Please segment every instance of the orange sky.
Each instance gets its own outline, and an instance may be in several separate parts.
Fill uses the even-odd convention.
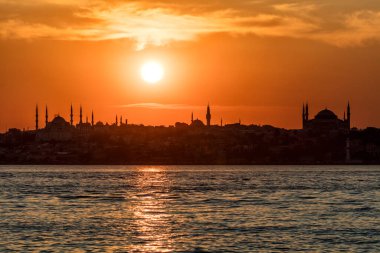
[[[325,107],[332,109],[342,118],[348,98],[352,107],[352,124],[357,127],[380,126],[380,4],[377,0],[285,1],[276,0],[260,1],[212,1],[190,0],[181,2],[172,0],[161,1],[49,0],[26,0],[22,1],[0,0],[0,131],[13,127],[29,129],[34,128],[34,109],[37,102],[40,107],[40,125],[43,125],[45,104],[49,106],[50,120],[56,113],[68,119],[70,104],[74,106],[77,120],[78,108],[81,103],[86,116],[94,110],[96,120],[114,122],[115,113],[129,119],[129,123],[159,125],[169,125],[178,121],[189,122],[192,110],[196,118],[205,119],[206,105],[210,102],[212,113],[212,123],[218,124],[222,116],[225,123],[233,123],[239,120],[246,124],[268,124],[288,128],[301,128],[302,102],[309,101],[312,116]],[[165,78],[155,85],[146,84],[141,78],[139,72],[142,64],[152,59],[162,63],[165,69]]]

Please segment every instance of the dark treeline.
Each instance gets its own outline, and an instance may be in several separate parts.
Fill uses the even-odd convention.
[[[228,126],[194,127],[177,124],[176,127],[155,127],[131,125],[99,130],[92,128],[81,131],[73,128],[69,139],[61,140],[40,140],[38,131],[21,131],[13,129],[0,136],[0,164],[7,164],[299,164],[343,164],[347,163],[370,164],[380,164],[380,129],[370,128],[363,130],[352,129],[350,134],[339,131],[322,132],[298,130],[289,130],[281,129],[270,126],[245,126],[237,124]]]

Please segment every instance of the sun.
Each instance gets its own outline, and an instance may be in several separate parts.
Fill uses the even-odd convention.
[[[158,82],[163,79],[164,73],[164,69],[162,65],[158,62],[154,61],[150,61],[143,64],[140,70],[140,72],[142,79],[148,83],[153,84],[157,83]]]

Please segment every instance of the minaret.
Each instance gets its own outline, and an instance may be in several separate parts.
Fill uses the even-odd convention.
[[[79,124],[82,124],[83,123],[82,118],[82,106],[80,106],[80,119]]]
[[[48,123],[48,108],[46,104],[45,117],[45,127],[47,127]]]
[[[223,119],[221,118],[220,125],[222,128],[223,124]]]
[[[38,117],[38,104],[36,105],[35,120],[35,127],[37,131],[39,129],[38,120],[39,122]]]
[[[207,120],[207,126],[210,126],[211,116],[210,107],[208,103],[207,110],[206,118]]]
[[[307,102],[306,104],[305,119],[307,122],[309,119],[309,107]]]
[[[73,125],[73,107],[71,103],[70,114],[70,123],[72,127]]]
[[[120,117],[120,125],[124,124],[123,123],[123,120],[121,115]]]
[[[92,110],[91,121],[91,125],[94,126],[94,114]]]
[[[116,114],[115,125],[118,126],[118,116]]]
[[[193,113],[192,111],[191,118],[191,124],[192,124],[194,120],[193,117]]]
[[[305,126],[305,104],[303,104],[302,111],[302,127],[304,130]]]
[[[347,108],[347,127],[349,131],[351,127],[350,121],[351,119],[350,105],[349,101],[348,103]]]

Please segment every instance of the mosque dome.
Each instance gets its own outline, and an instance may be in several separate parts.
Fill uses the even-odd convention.
[[[57,128],[64,128],[69,126],[71,125],[67,122],[66,122],[64,118],[60,116],[56,116],[50,123],[50,127]]]
[[[98,127],[102,127],[105,125],[100,121],[99,121],[94,125]]]
[[[197,119],[193,121],[191,125],[192,126],[197,127],[201,127],[206,126],[204,124],[201,120]]]
[[[315,116],[315,119],[326,120],[334,120],[338,118],[336,114],[330,110],[326,109],[325,109],[321,111]]]

